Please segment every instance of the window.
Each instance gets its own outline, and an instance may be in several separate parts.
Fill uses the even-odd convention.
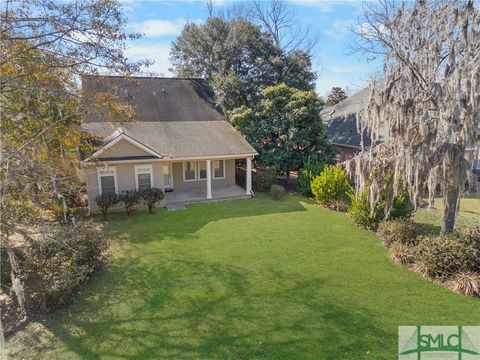
[[[195,162],[189,161],[183,163],[183,180],[186,181],[195,181],[196,179],[196,171]]]
[[[136,184],[136,189],[140,191],[151,188],[153,183],[153,176],[152,165],[137,165],[135,166]]]
[[[113,194],[117,193],[117,186],[116,167],[109,167],[107,168],[97,168],[98,181],[99,193],[100,195]]]
[[[198,176],[200,180],[204,180],[207,179],[207,162],[205,161],[199,161],[198,164],[198,171],[199,175]]]
[[[224,160],[214,160],[213,163],[213,175],[214,179],[222,179],[225,177],[224,166]]]

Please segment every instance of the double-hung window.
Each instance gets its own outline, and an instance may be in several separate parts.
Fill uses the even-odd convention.
[[[152,188],[153,180],[153,176],[152,165],[136,165],[135,168],[135,174],[136,186],[137,190],[141,191]]]
[[[192,161],[185,161],[187,162],[183,162],[183,180],[186,181],[195,181],[196,179],[196,165],[195,167],[196,162]]]
[[[109,167],[105,168],[97,168],[98,181],[99,193],[101,195],[114,194],[118,192],[117,183],[117,176],[115,167]]]
[[[212,161],[213,165],[213,178],[216,179],[221,179],[225,178],[225,167],[224,160],[214,160]]]

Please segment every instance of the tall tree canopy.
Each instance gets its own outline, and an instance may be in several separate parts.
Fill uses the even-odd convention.
[[[316,76],[312,68],[310,53],[300,50],[292,50],[287,53],[279,46],[275,44],[270,34],[262,31],[260,27],[242,19],[225,19],[217,17],[210,17],[205,24],[190,23],[186,25],[179,37],[173,42],[170,57],[174,69],[179,76],[189,76],[204,77],[214,89],[217,97],[217,101],[226,112],[243,105],[252,107],[258,99],[261,90],[268,86],[282,82],[301,90],[312,90]]]
[[[126,40],[138,37],[126,34],[126,22],[119,3],[113,0],[89,0],[62,2],[51,0],[3,1],[0,13],[0,125],[1,153],[0,179],[1,247],[6,250],[12,271],[12,288],[21,307],[25,296],[19,276],[21,272],[11,245],[11,239],[21,235],[25,239],[55,239],[57,226],[76,225],[67,216],[70,207],[79,193],[80,185],[74,171],[79,162],[78,149],[83,146],[78,125],[85,113],[84,101],[92,94],[82,94],[80,83],[82,75],[103,72],[126,75],[138,70],[140,64],[130,63],[123,55]],[[117,97],[113,94],[103,94],[88,103],[106,107],[117,114],[119,119],[127,119],[132,110],[115,101]],[[58,215],[60,222],[51,221]]]
[[[388,192],[387,213],[391,209],[393,196],[400,190],[400,181],[406,181],[415,204],[419,203],[423,190],[427,185],[432,199],[437,183],[441,184],[444,209],[442,231],[451,231],[454,226],[458,202],[465,185],[467,172],[471,159],[466,158],[466,146],[479,148],[480,138],[480,12],[471,1],[440,1],[432,2],[418,0],[413,3],[406,2],[395,8],[388,1],[382,2],[383,7],[372,7],[365,13],[366,21],[359,29],[360,48],[372,55],[384,55],[384,77],[372,83],[370,99],[360,121],[361,128],[368,130],[374,143],[379,139],[381,131],[387,131],[387,138],[384,143],[360,154],[354,161],[357,183],[361,189],[369,184],[371,203],[376,202],[382,192]],[[386,178],[391,179],[386,185],[381,182]],[[394,176],[386,177],[392,171]]]
[[[323,125],[319,115],[319,99],[314,91],[301,91],[282,84],[269,87],[262,91],[259,103],[254,108],[242,107],[234,110],[231,117],[232,123],[240,130],[259,153],[258,161],[261,165],[273,167],[279,173],[284,173],[289,177],[290,171],[299,169],[309,157],[314,160],[327,163],[333,162],[335,155],[335,151],[325,137]]]

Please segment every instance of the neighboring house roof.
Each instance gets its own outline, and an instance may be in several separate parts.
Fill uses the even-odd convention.
[[[212,99],[212,94],[205,81],[201,79],[167,78],[134,78],[129,80],[118,77],[102,77],[96,78],[89,77],[83,80],[84,91],[106,91],[110,86],[115,86],[125,91],[126,100],[135,108],[135,115],[133,121],[122,123],[120,129],[105,118],[99,118],[91,119],[81,125],[82,130],[105,139],[103,147],[93,156],[101,160],[110,160],[101,156],[102,152],[120,138],[137,144],[149,154],[161,159],[165,157],[174,158],[181,158],[211,156],[256,155],[255,150],[226,120],[220,109],[216,107]],[[127,160],[132,157],[123,159],[115,158],[115,160]]]
[[[321,117],[325,127],[328,140],[332,143],[338,145],[350,147],[360,148],[361,144],[361,136],[357,129],[356,120],[357,113],[364,109],[369,95],[369,88],[366,88],[349,97],[337,104],[332,106],[326,107],[321,110]],[[371,140],[368,134],[364,133],[364,146],[371,146]]]

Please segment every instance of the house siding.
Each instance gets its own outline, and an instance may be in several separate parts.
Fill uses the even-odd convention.
[[[118,192],[135,189],[135,165],[145,165],[150,164],[152,165],[153,179],[153,186],[164,190],[164,181],[163,176],[162,163],[158,162],[155,163],[144,162],[139,163],[108,165],[111,167],[116,167],[117,177]],[[89,211],[94,213],[99,211],[94,199],[99,194],[98,183],[98,176],[96,167],[89,167],[85,169],[85,174],[88,196]],[[118,205],[111,210],[123,210],[123,205]]]
[[[122,139],[115,144],[110,148],[106,149],[100,156],[103,158],[114,157],[137,156],[151,155],[151,154],[143,150],[131,143],[127,141]]]
[[[177,190],[187,189],[202,188],[206,187],[206,180],[199,180],[197,172],[197,179],[194,181],[183,181],[183,162],[172,162],[173,182],[173,187],[174,191]],[[235,159],[225,159],[225,179],[214,179],[212,170],[212,191],[214,192],[216,186],[220,186],[235,185]]]
[[[153,186],[164,190],[163,164],[169,164],[165,162],[146,162],[141,162],[122,164],[110,164],[109,167],[116,167],[118,192],[135,189],[135,165],[144,165],[151,164],[153,173]],[[206,180],[198,180],[198,173],[196,181],[183,181],[183,162],[172,162],[173,191],[178,191],[206,187]],[[88,194],[89,212],[94,213],[99,211],[94,199],[99,194],[98,183],[98,176],[96,167],[87,167],[84,172],[84,176],[86,180]],[[225,159],[225,179],[212,179],[212,193],[215,197],[215,188],[231,185],[235,185],[235,159]],[[110,210],[115,211],[122,211],[124,206],[120,204]],[[162,206],[164,202],[160,202],[159,206]],[[103,167],[100,163],[98,167]]]

